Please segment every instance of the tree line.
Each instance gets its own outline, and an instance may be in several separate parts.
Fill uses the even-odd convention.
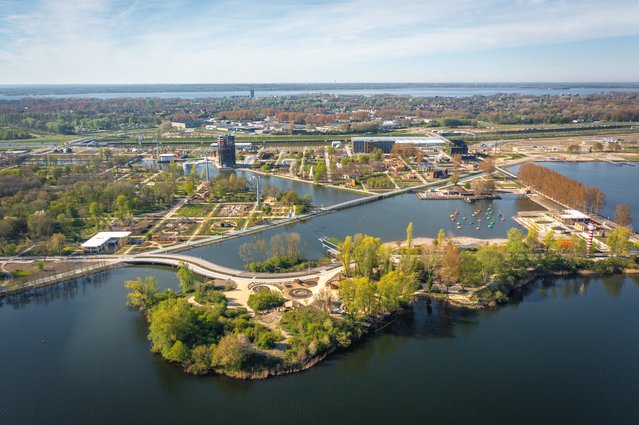
[[[605,204],[605,193],[598,188],[585,185],[578,181],[569,178],[557,172],[545,167],[531,163],[526,163],[521,166],[518,175],[518,179],[528,186],[572,208],[583,209],[593,211],[597,213],[602,210]]]

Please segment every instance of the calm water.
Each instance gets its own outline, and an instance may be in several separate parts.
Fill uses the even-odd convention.
[[[242,382],[220,377],[191,377],[150,353],[145,326],[139,314],[124,307],[126,293],[122,281],[147,272],[156,275],[164,287],[175,287],[175,275],[167,270],[131,268],[112,271],[108,276],[40,290],[32,295],[3,300],[0,306],[0,394],[0,424],[224,423],[303,424],[406,423],[433,424],[636,424],[639,411],[636,396],[639,391],[639,321],[635,318],[639,302],[639,279],[621,276],[598,279],[566,279],[540,282],[528,294],[504,308],[479,312],[464,312],[434,303],[417,302],[414,309],[378,335],[306,372],[259,382]]]
[[[479,95],[488,96],[499,94],[545,95],[576,94],[588,94],[608,92],[639,91],[639,86],[629,84],[625,85],[552,83],[543,84],[369,84],[316,84],[294,85],[267,84],[219,85],[183,85],[97,86],[0,86],[0,100],[13,100],[25,97],[46,98],[93,98],[108,99],[129,97],[130,98],[186,98],[191,99],[215,97],[247,97],[253,88],[255,97],[292,96],[308,94],[357,95],[365,96],[382,95],[397,95],[423,97],[462,97]]]
[[[513,195],[507,195],[501,200],[477,202],[473,204],[453,200],[437,201],[420,201],[415,194],[407,194],[355,207],[290,225],[263,231],[258,236],[267,240],[274,234],[285,232],[298,232],[302,238],[302,249],[308,258],[319,259],[323,254],[319,237],[336,237],[340,238],[357,233],[363,233],[379,237],[384,241],[405,240],[407,224],[412,221],[414,226],[413,237],[434,237],[440,229],[458,236],[471,236],[481,238],[505,237],[508,230],[518,225],[510,218],[518,211],[542,208],[528,199]],[[239,245],[252,240],[257,236],[249,235],[220,243],[190,250],[185,253],[207,259],[218,264],[238,268],[243,266],[238,254]],[[470,225],[474,209],[480,208],[484,211],[492,205],[495,223],[494,228],[488,228],[485,216],[481,214],[482,223],[478,231],[475,224]],[[461,219],[462,229],[458,229],[455,223],[451,221],[450,215],[457,208],[461,217],[466,216],[468,220]],[[506,221],[501,221],[496,217],[501,211]]]
[[[621,166],[603,162],[540,162],[536,164],[544,166],[587,185],[597,187],[604,191],[606,196],[606,203],[601,215],[614,219],[614,209],[617,204],[625,203],[630,206],[633,218],[634,227],[639,226],[639,191],[637,187],[639,183],[639,163],[631,163]],[[514,171],[519,167],[512,167]]]
[[[508,306],[488,311],[468,312],[424,300],[382,332],[304,373],[257,382],[241,382],[221,377],[191,377],[149,352],[145,322],[138,313],[126,309],[123,281],[148,274],[156,275],[163,287],[177,287],[177,279],[171,270],[152,268],[126,268],[0,300],[0,395],[0,424],[212,423],[343,424],[363,423],[488,424],[636,424],[639,413],[639,363],[635,360],[639,347],[639,277],[619,276],[538,281],[527,293],[516,296]],[[407,221],[415,222],[415,236],[433,236],[440,228],[471,236],[475,230],[467,227],[460,233],[449,220],[449,213],[456,208],[469,218],[474,206],[454,201],[422,202],[413,195],[405,195],[314,219],[285,229],[302,232],[307,251],[319,255],[317,235],[340,236],[363,231],[389,240],[403,238]],[[240,239],[192,251],[215,261],[233,265]],[[508,217],[518,210],[537,207],[529,201],[510,196],[492,203],[494,211]],[[515,223],[509,220],[475,233],[481,237],[501,236]],[[312,186],[297,183],[293,190],[318,190]],[[598,179],[616,185],[616,179]],[[580,169],[598,165],[576,164]],[[282,228],[264,232],[266,237]]]

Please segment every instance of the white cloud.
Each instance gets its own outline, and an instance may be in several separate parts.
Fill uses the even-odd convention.
[[[473,1],[399,1],[360,0],[302,3],[289,1],[271,2],[249,2],[227,1],[198,4],[183,2],[94,0],[44,0],[28,5],[12,3],[13,7],[0,7],[0,23],[0,83],[147,82],[327,81],[354,73],[348,68],[365,70],[359,81],[367,81],[366,67],[371,63],[392,70],[392,61],[411,59],[419,60],[434,54],[453,52],[459,54],[508,47],[522,47],[639,34],[639,3],[621,1],[601,3],[590,0],[578,2],[533,0],[509,2],[499,0]]]

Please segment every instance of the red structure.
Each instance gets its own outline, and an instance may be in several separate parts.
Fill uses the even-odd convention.
[[[596,229],[596,225],[592,220],[588,225],[587,230],[588,228],[587,245],[587,256],[590,256],[592,244],[593,243],[594,233]]]

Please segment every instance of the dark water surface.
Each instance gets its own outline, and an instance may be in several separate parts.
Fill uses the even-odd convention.
[[[176,287],[175,274],[163,269],[130,268],[111,271],[108,275],[35,291],[31,295],[2,300],[0,307],[0,395],[0,424],[226,423],[302,424],[407,423],[432,424],[636,424],[639,416],[639,362],[635,361],[639,346],[639,279],[623,276],[589,279],[562,279],[539,282],[527,295],[500,309],[477,312],[466,312],[423,300],[384,331],[304,373],[255,382],[244,382],[216,376],[191,377],[150,353],[145,324],[138,313],[126,310],[123,281],[147,273],[156,275],[164,287]]]

